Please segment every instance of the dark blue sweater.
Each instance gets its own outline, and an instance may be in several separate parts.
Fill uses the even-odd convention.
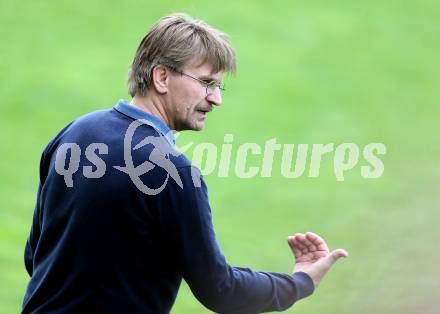
[[[247,268],[233,267],[228,264],[216,241],[206,187],[199,173],[183,155],[166,154],[173,150],[174,139],[168,127],[158,118],[121,101],[113,109],[95,112],[82,117],[65,127],[48,145],[42,155],[40,166],[40,182],[31,231],[25,250],[25,266],[31,277],[23,302],[23,313],[168,313],[174,303],[182,278],[187,282],[195,297],[205,306],[213,311],[223,313],[254,313],[287,309],[296,301],[313,293],[313,284],[309,276],[303,273],[287,274],[268,272],[255,272]],[[165,139],[165,162],[170,160],[179,177],[168,168],[146,161],[153,160],[154,145],[135,146],[141,141],[152,137]],[[145,167],[134,174],[127,162],[127,142],[134,167],[144,163]],[[128,127],[137,119],[144,119],[133,132],[132,142],[126,136]],[[161,191],[155,195],[139,188],[140,184],[152,190]],[[124,156],[124,139],[126,147]]]

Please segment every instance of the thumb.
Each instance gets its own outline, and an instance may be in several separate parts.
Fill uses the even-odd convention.
[[[336,249],[328,254],[328,255],[320,259],[309,267],[303,271],[309,274],[313,281],[315,287],[317,287],[325,274],[329,271],[333,264],[339,259],[343,257],[348,257],[348,252],[343,249]]]
[[[330,254],[324,258],[329,265],[330,266],[336,262],[339,259],[343,257],[345,258],[348,257],[348,253],[346,250],[342,249],[337,249],[333,251]]]

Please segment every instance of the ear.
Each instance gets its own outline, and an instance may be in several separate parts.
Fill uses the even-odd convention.
[[[168,84],[169,72],[167,68],[161,64],[157,64],[153,69],[152,74],[152,84],[153,86],[159,94],[164,94],[168,92]]]

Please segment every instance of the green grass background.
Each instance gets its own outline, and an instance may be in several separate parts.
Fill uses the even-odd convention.
[[[260,270],[290,272],[294,262],[286,243],[287,235],[310,230],[322,234],[332,248],[345,247],[352,256],[336,265],[313,296],[296,304],[288,313],[438,313],[440,292],[439,214],[440,48],[440,3],[434,0],[418,1],[248,1],[96,1],[0,0],[0,313],[18,313],[28,278],[23,265],[23,248],[30,227],[37,186],[39,157],[46,144],[66,123],[87,112],[112,106],[121,98],[129,99],[125,85],[126,72],[139,42],[157,18],[172,12],[186,12],[228,33],[237,52],[238,72],[235,78],[227,78],[224,104],[209,115],[206,130],[200,133],[190,132],[179,137],[179,143],[208,141],[221,145],[225,133],[234,134],[234,148],[245,141],[263,144],[267,139],[276,138],[279,143],[355,143],[362,147],[371,142],[383,142],[388,152],[383,158],[385,172],[380,179],[367,180],[360,176],[360,165],[347,173],[345,182],[337,182],[332,172],[332,154],[324,157],[319,178],[285,179],[279,173],[280,155],[275,154],[274,175],[270,178],[241,179],[234,176],[220,178],[214,174],[207,176],[215,226],[219,241],[230,263]],[[184,284],[172,313],[207,313]]]

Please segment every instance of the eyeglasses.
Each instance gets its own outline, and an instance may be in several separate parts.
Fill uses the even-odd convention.
[[[206,96],[215,92],[217,88],[221,91],[225,91],[224,84],[223,82],[209,81],[202,80],[198,78],[192,76],[176,69],[172,68],[170,69],[173,70],[175,72],[188,77],[192,79],[197,81],[205,87],[206,91]]]

